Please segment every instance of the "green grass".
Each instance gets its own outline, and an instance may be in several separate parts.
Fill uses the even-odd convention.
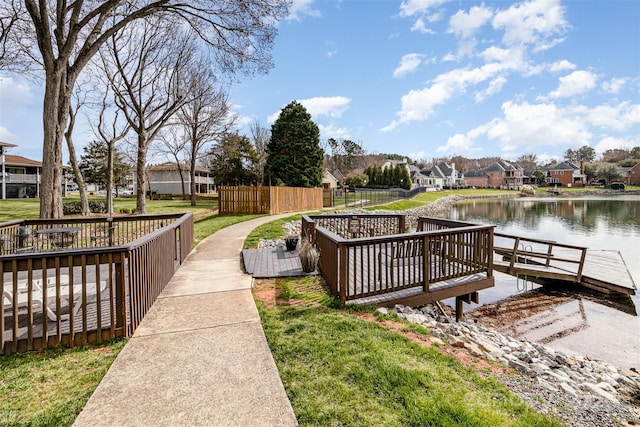
[[[364,320],[347,311],[329,308],[330,297],[322,298],[322,279],[315,278],[315,285],[308,281],[300,285],[293,279],[277,280],[280,297],[286,301],[276,305],[267,305],[257,301],[265,332],[284,385],[300,426],[368,426],[373,425],[396,426],[550,426],[558,424],[532,410],[492,377],[485,378],[434,348],[421,346],[377,323]],[[303,303],[290,304],[292,298]]]
[[[71,425],[119,352],[125,345],[125,339],[100,346],[78,347],[71,349],[56,348],[35,353],[22,353],[0,357],[0,426],[58,426]]]

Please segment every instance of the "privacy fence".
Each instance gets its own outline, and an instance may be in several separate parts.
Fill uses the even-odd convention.
[[[232,186],[218,186],[219,215],[238,213],[255,214],[271,214],[318,209],[323,208],[323,197],[322,188],[280,187],[271,186],[267,187],[259,186],[255,187],[245,186],[236,187]]]
[[[77,345],[103,341],[116,337],[131,336],[151,306],[190,251],[193,243],[193,215],[188,213],[180,215],[148,215],[106,218],[87,218],[52,220],[32,220],[16,221],[0,224],[0,291],[2,295],[0,326],[0,354],[10,354],[18,351],[37,350],[62,344]]]

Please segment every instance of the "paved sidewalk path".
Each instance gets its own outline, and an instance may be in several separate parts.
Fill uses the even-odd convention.
[[[227,227],[210,236],[198,245],[181,266],[123,349],[76,420],[74,426],[295,426],[297,422],[267,343],[251,291],[252,278],[241,271],[240,253],[246,235],[260,225],[292,214],[284,214],[259,218]]]

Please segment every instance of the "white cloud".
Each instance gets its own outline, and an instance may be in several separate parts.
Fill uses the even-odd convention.
[[[320,11],[312,7],[313,0],[293,0],[291,5],[289,9],[289,14],[286,18],[286,20],[293,21],[301,21],[304,16],[318,17],[322,16],[321,15]]]
[[[445,3],[449,2],[451,0],[406,0],[401,3],[400,10],[400,16],[409,17],[418,14],[427,14],[430,10],[438,7]]]
[[[401,110],[395,114],[400,118],[393,121],[388,125],[380,130],[384,132],[391,131],[401,124],[413,121],[418,121],[425,120],[431,116],[437,106],[443,104],[457,94],[465,91],[468,86],[477,84],[487,80],[503,70],[503,65],[496,63],[490,63],[477,68],[463,69],[455,69],[438,76],[430,87],[420,90],[412,90],[401,98]]]
[[[418,18],[414,23],[410,29],[412,31],[419,32],[425,34],[434,34],[436,33],[427,26],[422,18]]]
[[[394,70],[393,75],[395,77],[402,77],[408,74],[415,72],[424,59],[426,55],[415,53],[410,54],[406,54],[401,58],[399,66]]]
[[[568,75],[559,78],[559,85],[557,89],[549,93],[549,97],[554,98],[558,98],[569,97],[585,93],[594,88],[596,84],[597,76],[589,71],[579,70]]]
[[[320,138],[323,142],[329,138],[342,139],[347,139],[351,136],[349,131],[345,128],[336,127],[336,126],[332,124],[328,125],[318,125],[321,137]]]
[[[562,109],[551,103],[530,104],[526,102],[519,104],[508,101],[502,105],[503,117],[494,119],[482,127],[488,138],[499,141],[503,147],[514,146],[531,149],[543,146],[576,146],[589,145],[592,135],[581,116],[570,109]]]
[[[559,72],[576,69],[576,66],[574,64],[566,60],[562,60],[551,64],[548,69],[552,72]]]
[[[336,118],[340,118],[344,112],[348,109],[351,99],[346,97],[338,96],[334,96],[332,97],[317,97],[299,100],[296,101],[304,106],[307,111],[312,117],[315,120],[324,116],[335,119]],[[268,116],[268,123],[272,123],[276,121],[280,114],[280,110]]]
[[[456,134],[448,139],[446,144],[438,147],[436,151],[443,154],[459,154],[466,155],[471,152],[479,150],[474,147],[474,141],[466,135],[462,134]]]
[[[323,116],[327,116],[331,118],[339,118],[349,107],[351,100],[350,98],[339,96],[334,96],[332,97],[318,97],[300,100],[299,101],[305,108],[310,115],[315,119]]]
[[[469,38],[473,36],[477,30],[490,20],[493,15],[493,10],[484,6],[475,6],[470,9],[468,13],[462,10],[460,10],[450,18],[447,32],[452,33],[461,38]]]
[[[618,94],[622,88],[627,82],[627,79],[623,78],[613,78],[610,80],[602,83],[601,87],[604,92],[611,94]]]
[[[602,154],[608,150],[621,149],[625,149],[630,150],[639,144],[640,138],[636,138],[636,140],[631,140],[619,138],[611,137],[604,137],[595,145],[594,149],[597,156],[601,156]]]
[[[508,9],[497,12],[492,22],[494,28],[504,30],[503,43],[508,46],[524,44],[530,44],[539,50],[548,48],[558,43],[555,39],[551,43],[546,40],[566,31],[568,24],[564,18],[564,9],[561,5],[559,0],[532,0],[512,5]]]
[[[8,129],[5,127],[0,125],[0,141],[4,142],[9,143],[17,144],[19,138]]]
[[[13,110],[27,106],[33,99],[34,95],[29,85],[24,82],[17,81],[10,77],[0,75],[0,106],[5,106],[2,108],[6,108],[9,106]]]
[[[634,126],[640,125],[640,104],[633,104],[629,102],[623,102],[616,105],[600,105],[589,109],[585,108],[581,112],[588,123],[593,126],[606,131],[615,131],[622,132],[627,130]]]
[[[484,90],[477,93],[475,97],[476,102],[478,103],[482,101],[488,97],[500,92],[502,88],[507,81],[507,79],[501,76],[496,78],[491,81],[488,88]]]

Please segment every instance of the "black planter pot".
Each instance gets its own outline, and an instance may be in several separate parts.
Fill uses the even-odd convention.
[[[287,251],[291,251],[295,250],[298,244],[299,238],[298,236],[290,236],[285,238],[285,243]]]

